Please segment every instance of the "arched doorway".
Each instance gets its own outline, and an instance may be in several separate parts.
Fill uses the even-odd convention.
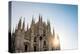
[[[30,48],[29,49],[30,45],[28,42],[24,42],[24,51],[27,52],[31,49]]]
[[[26,46],[25,44],[25,50],[27,53],[28,48],[27,44]]]
[[[38,51],[36,49],[36,46],[34,46],[34,51]]]

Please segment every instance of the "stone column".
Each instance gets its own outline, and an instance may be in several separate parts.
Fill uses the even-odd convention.
[[[34,51],[34,35],[35,34],[31,33],[31,47],[30,51]]]

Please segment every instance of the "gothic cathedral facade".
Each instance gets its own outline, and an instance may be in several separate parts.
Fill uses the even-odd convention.
[[[38,51],[47,51],[56,50],[60,50],[60,43],[59,36],[54,34],[56,33],[55,32],[53,28],[53,34],[51,31],[51,26],[49,21],[48,20],[46,24],[42,19],[42,16],[39,15],[39,19],[38,22],[34,22],[36,21],[32,18],[32,21],[30,27],[27,25],[26,31],[25,28],[25,18],[22,24],[21,20],[22,21],[21,19],[20,19],[18,24],[16,28],[15,27],[15,32],[14,30],[11,34],[11,51],[14,52],[23,52]]]

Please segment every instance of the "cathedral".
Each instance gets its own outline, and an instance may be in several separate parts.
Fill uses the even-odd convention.
[[[39,18],[37,22],[36,23],[34,18],[33,17],[29,28],[28,24],[26,30],[25,27],[25,19],[24,19],[22,24],[22,20],[21,17],[17,25],[17,26],[11,34],[11,50],[10,48],[11,52],[14,52],[12,53],[21,52],[27,52],[42,51],[47,51],[56,50],[60,50],[60,43],[59,36],[55,34],[54,28],[53,30],[53,34],[51,31],[51,26],[49,20],[46,21],[48,22],[44,22],[42,19],[42,16],[39,15],[38,19]]]

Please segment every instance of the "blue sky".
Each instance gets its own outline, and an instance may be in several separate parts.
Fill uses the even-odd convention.
[[[12,18],[12,28],[11,28],[13,31],[13,26],[15,28],[21,16],[22,16],[22,21],[25,16],[25,24],[27,27],[27,24],[30,25],[32,19],[32,15],[37,23],[39,15],[40,14],[41,14],[43,18],[43,21],[47,22],[47,20],[50,20],[51,26],[51,32],[53,29],[53,27],[56,33],[57,34],[58,34],[60,38],[61,47],[62,51],[64,49],[76,49],[78,46],[77,47],[78,43],[78,9],[77,5],[72,5],[60,4],[56,4],[42,3],[35,3],[21,2],[12,2],[12,16],[11,14]]]

